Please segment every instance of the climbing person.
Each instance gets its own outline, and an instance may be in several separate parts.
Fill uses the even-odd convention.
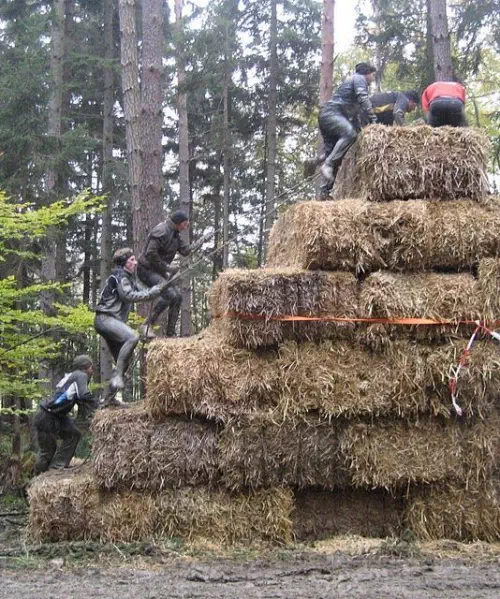
[[[422,95],[422,108],[427,119],[428,124],[432,127],[439,127],[447,125],[455,127],[464,127],[468,125],[465,113],[465,105],[466,91],[464,86],[458,82],[450,81],[437,81],[426,88]]]
[[[116,391],[125,387],[123,378],[131,361],[134,350],[140,339],[139,334],[130,327],[127,322],[132,303],[152,300],[160,295],[164,285],[156,284],[149,289],[140,284],[136,276],[137,262],[134,252],[131,248],[123,248],[116,251],[113,257],[114,269],[106,281],[97,304],[94,325],[95,329],[105,340],[115,362],[115,366],[109,384],[109,390],[104,401],[105,407],[126,405],[116,399]]]
[[[34,418],[34,422],[38,444],[38,451],[34,470],[37,475],[49,469],[62,469],[68,467],[73,457],[82,434],[69,416],[75,404],[93,411],[97,408],[97,402],[92,396],[88,388],[88,384],[93,372],[93,361],[88,355],[78,355],[73,362],[73,371],[62,378],[57,385],[53,396],[41,401]],[[58,448],[58,440],[63,440]]]
[[[191,253],[192,247],[182,239],[181,233],[189,227],[189,217],[183,212],[179,210],[172,213],[170,217],[153,228],[148,236],[144,250],[139,257],[137,274],[142,283],[149,287],[157,285],[165,285],[173,276],[177,274],[179,269],[171,264],[177,253],[185,257]],[[168,308],[168,315],[166,331],[166,337],[176,336],[176,328],[182,301],[182,296],[179,289],[172,284],[164,287],[160,297],[149,316],[140,328],[140,333],[152,339],[155,335],[152,328],[162,313]]]
[[[406,114],[414,111],[419,104],[419,95],[417,91],[412,90],[401,92],[390,92],[376,93],[370,97],[371,104],[378,123],[391,126],[393,125],[404,126]]]
[[[365,113],[369,123],[376,123],[376,118],[368,95],[369,85],[374,79],[376,70],[371,64],[363,62],[356,65],[354,74],[343,81],[333,94],[332,98],[321,107],[319,117],[319,127],[324,143],[326,158],[321,169],[322,179],[320,184],[321,192],[321,199],[327,199],[334,184],[337,173],[343,158],[356,139],[361,128],[360,115]]]

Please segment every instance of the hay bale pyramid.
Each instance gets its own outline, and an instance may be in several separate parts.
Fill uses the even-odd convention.
[[[456,366],[478,321],[500,320],[500,200],[486,196],[487,141],[480,131],[469,129],[370,126],[363,132],[340,170],[334,201],[297,203],[281,213],[271,233],[268,269],[224,271],[213,285],[209,300],[213,323],[198,337],[154,340],[147,351],[147,395],[145,403],[127,410],[103,410],[94,417],[92,463],[74,473],[48,473],[37,478],[30,487],[30,533],[35,540],[91,539],[128,541],[175,535],[189,542],[242,543],[284,543],[348,533],[383,537],[410,528],[422,539],[496,540],[500,539],[500,344],[486,334],[479,335],[458,381],[458,400],[464,415],[454,413],[449,388],[450,366]],[[434,319],[440,324],[414,324],[400,319]]]

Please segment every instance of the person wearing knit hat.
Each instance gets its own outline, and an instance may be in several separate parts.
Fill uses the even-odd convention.
[[[182,232],[187,230],[189,223],[188,217],[182,210],[176,210],[166,220],[153,228],[147,238],[145,247],[138,260],[138,276],[142,283],[149,287],[165,283],[178,272],[178,268],[171,265],[177,253],[185,257],[191,253],[192,248],[183,237]],[[171,284],[164,288],[160,297],[146,321],[141,325],[140,332],[148,338],[155,337],[152,327],[157,321],[162,313],[168,308],[168,315],[166,331],[167,336],[175,336],[177,323],[182,301],[182,296],[179,290],[175,285]]]
[[[321,170],[321,199],[327,199],[334,184],[337,173],[344,156],[355,141],[360,127],[360,117],[364,112],[369,123],[376,123],[376,118],[368,94],[370,84],[374,78],[376,70],[370,63],[361,62],[356,65],[354,74],[343,81],[333,94],[332,98],[321,107],[319,117],[319,127],[324,143],[324,153],[326,157]]]
[[[74,406],[78,404],[78,410],[87,408],[93,411],[97,408],[97,402],[90,393],[88,384],[93,372],[93,361],[88,355],[78,355],[73,362],[73,372],[65,375],[57,385],[53,396],[42,400],[39,405],[34,418],[34,422],[38,444],[38,450],[34,470],[37,475],[49,469],[60,469],[68,467],[81,437],[81,433],[69,416]],[[60,447],[57,443],[61,440]]]
[[[95,330],[103,337],[115,362],[115,367],[109,384],[109,388],[104,401],[105,407],[120,407],[124,405],[116,399],[116,392],[124,387],[124,382],[123,378],[127,370],[140,337],[127,323],[128,318],[132,303],[148,301],[160,296],[163,286],[158,284],[149,289],[143,286],[136,277],[137,262],[132,248],[121,248],[114,253],[113,260],[115,268],[107,279],[101,293],[96,309],[96,315],[94,321]]]

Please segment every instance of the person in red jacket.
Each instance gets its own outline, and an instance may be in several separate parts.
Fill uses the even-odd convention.
[[[455,127],[463,127],[468,125],[465,114],[465,90],[464,86],[457,82],[439,81],[428,86],[424,91],[422,95],[422,108],[427,118],[428,124],[432,127],[439,127],[447,125]]]

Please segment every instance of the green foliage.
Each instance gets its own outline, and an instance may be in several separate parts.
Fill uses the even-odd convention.
[[[0,397],[8,396],[20,399],[36,399],[42,396],[42,382],[38,377],[41,360],[58,358],[67,336],[86,335],[92,328],[92,314],[87,307],[80,304],[75,306],[56,304],[57,312],[56,316],[49,316],[40,309],[40,293],[46,291],[61,292],[65,286],[60,284],[36,282],[21,288],[18,279],[12,275],[0,280]],[[20,204],[10,201],[4,193],[0,193],[0,260],[5,261],[8,254],[24,258],[27,254],[19,247],[40,240],[50,227],[64,225],[71,218],[84,212],[94,213],[100,209],[104,199],[84,192],[72,200],[58,201],[51,205],[36,209],[31,204]]]

